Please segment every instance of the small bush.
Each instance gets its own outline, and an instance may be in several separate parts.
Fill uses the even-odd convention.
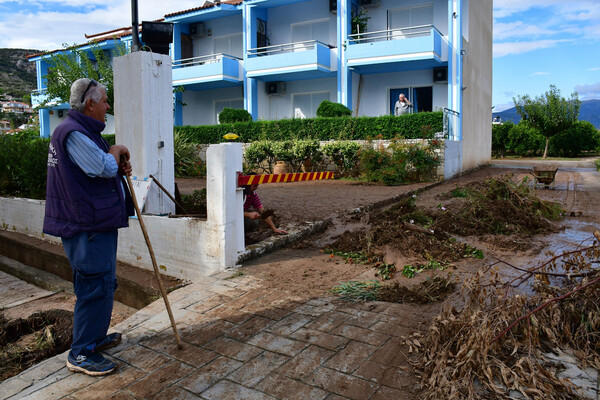
[[[276,160],[272,141],[263,140],[263,141],[252,142],[246,149],[244,154],[246,169],[254,171],[272,174]]]
[[[324,154],[336,165],[341,176],[347,177],[348,176],[356,176],[358,171],[358,160],[361,147],[358,143],[347,141],[339,141],[335,142],[327,143],[320,147]]]
[[[351,110],[342,104],[332,102],[328,100],[323,100],[317,109],[316,113],[317,117],[347,117],[351,116],[352,112]]]
[[[408,143],[396,138],[386,149],[382,144],[374,148],[370,143],[361,149],[359,162],[361,175],[366,180],[391,185],[435,179],[436,169],[441,163],[437,150],[442,146],[442,142],[434,139],[427,143]]]
[[[252,120],[251,114],[247,111],[243,109],[224,108],[219,115],[219,122],[222,123],[248,122]]]

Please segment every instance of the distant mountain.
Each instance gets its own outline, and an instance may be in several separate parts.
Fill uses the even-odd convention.
[[[598,129],[600,129],[600,99],[594,99],[592,100],[582,101],[578,119],[582,121],[588,121],[594,125]],[[500,116],[502,122],[511,121],[516,124],[520,121],[520,117],[517,113],[515,107],[508,109],[501,112],[493,113],[493,118]]]
[[[36,67],[35,63],[29,62],[27,56],[42,52],[38,50],[0,48],[0,98],[9,96],[16,100],[22,101],[25,95],[30,95],[32,91],[37,88]]]

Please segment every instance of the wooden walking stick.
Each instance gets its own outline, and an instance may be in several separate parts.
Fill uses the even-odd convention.
[[[170,306],[168,298],[162,282],[152,246],[143,221],[141,212],[138,205],[130,174],[126,174],[127,180],[139,222],[151,257],[153,267],[159,286],[163,298],[165,303],[168,314],[174,333],[178,349],[182,349],[183,347],[175,322]]]

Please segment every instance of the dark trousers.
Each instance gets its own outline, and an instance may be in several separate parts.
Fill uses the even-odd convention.
[[[82,232],[70,238],[62,238],[62,242],[73,271],[73,280],[74,290],[77,298],[74,313],[73,340],[71,350],[74,357],[85,354],[86,350],[93,350],[105,337],[109,327],[112,313],[114,292],[116,288],[116,256],[118,231],[114,230],[109,232]]]

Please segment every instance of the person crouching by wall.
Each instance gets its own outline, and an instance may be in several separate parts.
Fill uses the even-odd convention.
[[[261,202],[256,190],[259,186],[258,184],[244,185],[244,229],[246,233],[258,229],[258,222],[265,215],[266,211]],[[289,232],[277,228],[274,223],[271,216],[267,216],[264,220],[271,230],[276,234],[286,235]],[[248,175],[256,175],[255,173],[251,173]]]

